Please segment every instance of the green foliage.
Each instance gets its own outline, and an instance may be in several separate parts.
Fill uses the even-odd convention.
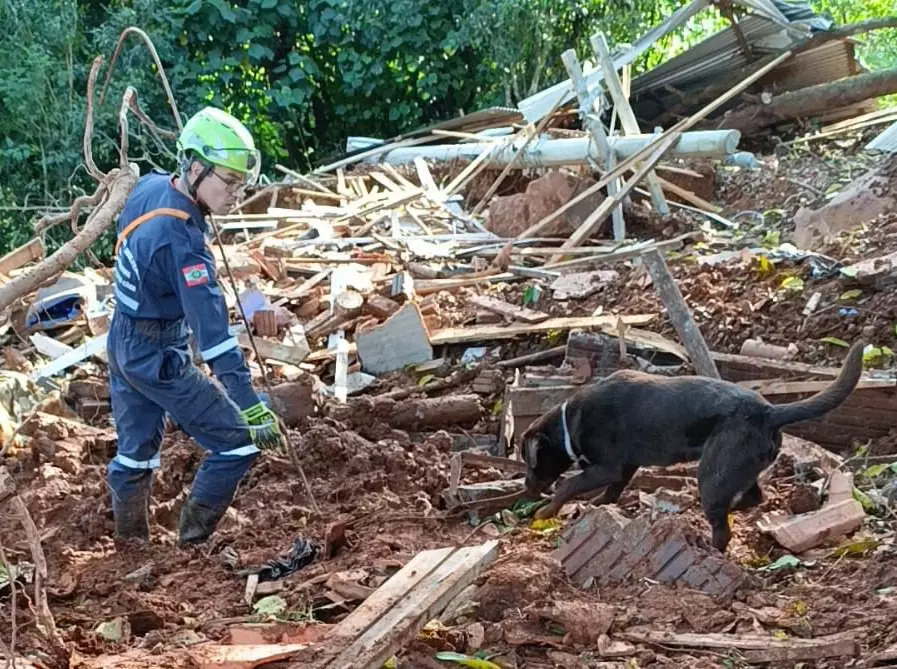
[[[593,60],[588,37],[601,29],[613,49],[629,44],[681,6],[678,0],[306,0],[4,0],[0,5],[0,19],[12,48],[0,52],[0,253],[30,238],[33,212],[8,208],[29,205],[68,205],[74,197],[95,189],[80,163],[87,75],[94,56],[110,57],[121,30],[130,25],[142,27],[153,40],[175,92],[183,120],[206,104],[220,105],[246,122],[264,154],[263,169],[272,178],[275,161],[304,169],[342,152],[347,135],[390,137],[419,126],[494,104],[511,105],[566,76],[559,56],[574,47],[582,60]],[[173,130],[177,127],[145,46],[132,35],[122,51],[104,103],[98,107],[93,151],[101,170],[117,162],[117,114],[123,92],[129,84],[137,90],[141,106],[159,126]],[[681,52],[726,24],[716,11],[705,11],[659,42],[633,64],[636,75]],[[817,9],[846,24],[894,12],[893,0],[816,0]],[[174,168],[172,142],[162,147],[134,120],[131,124],[130,154],[144,167]],[[862,36],[861,58],[869,68],[897,67],[897,40],[892,30]],[[71,235],[64,225],[50,232],[50,249]],[[111,246],[111,237],[96,246],[102,258]]]

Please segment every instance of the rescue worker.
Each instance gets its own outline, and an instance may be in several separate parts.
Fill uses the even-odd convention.
[[[241,349],[229,328],[228,310],[216,276],[216,264],[206,242],[210,229],[205,215],[226,213],[258,173],[260,159],[249,131],[235,117],[209,106],[189,119],[178,139],[180,170],[178,176],[155,171],[139,179],[119,217],[114,276],[115,311],[107,339],[112,410],[118,437],[117,454],[107,467],[117,539],[149,539],[148,512],[153,471],[158,468],[166,413],[208,452],[198,470],[178,522],[180,545],[206,541],[231,503],[237,486],[259,453],[259,447],[275,447],[282,442],[277,419],[254,389]],[[216,384],[193,364],[188,341],[188,325],[201,356],[221,385]]]

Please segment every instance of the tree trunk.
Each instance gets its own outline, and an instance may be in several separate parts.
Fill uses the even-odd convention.
[[[126,200],[138,177],[134,171],[129,169],[117,171],[111,178],[107,199],[93,211],[81,231],[49,257],[16,277],[0,288],[0,314],[18,299],[34,291],[47,281],[62,273],[80,254],[92,245],[109,226],[123,207]]]
[[[801,208],[794,216],[795,225],[794,242],[799,248],[810,249],[818,248],[825,240],[835,237],[841,232],[856,228],[871,221],[880,215],[892,211],[897,211],[897,152],[887,156],[877,167],[856,179],[828,203],[816,210]]]
[[[775,96],[769,104],[750,104],[739,107],[727,113],[719,122],[720,127],[740,130],[745,136],[750,136],[780,122],[800,117],[810,117],[822,114],[830,110],[897,92],[897,68],[843,78],[834,82],[817,85]]]
[[[481,416],[480,398],[475,393],[442,397],[397,401],[383,397],[362,398],[351,401],[347,404],[331,404],[324,410],[327,416],[347,424],[355,429],[372,427],[378,424],[386,424],[393,428],[409,431],[425,431],[457,426],[470,427],[477,423]]]

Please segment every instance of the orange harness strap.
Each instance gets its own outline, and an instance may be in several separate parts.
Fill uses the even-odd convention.
[[[190,215],[183,211],[171,208],[159,208],[150,211],[140,216],[127,225],[118,236],[115,247],[114,254],[117,257],[121,245],[133,231],[143,224],[154,218],[162,216],[171,216],[183,220],[188,220]]]

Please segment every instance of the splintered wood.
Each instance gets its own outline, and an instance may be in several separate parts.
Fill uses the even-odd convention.
[[[378,669],[403,645],[414,638],[423,626],[438,615],[465,588],[472,583],[498,556],[499,542],[494,540],[478,546],[429,550],[419,553],[335,628],[324,643],[325,647],[318,653],[303,657],[297,663],[289,665],[291,669]]]

